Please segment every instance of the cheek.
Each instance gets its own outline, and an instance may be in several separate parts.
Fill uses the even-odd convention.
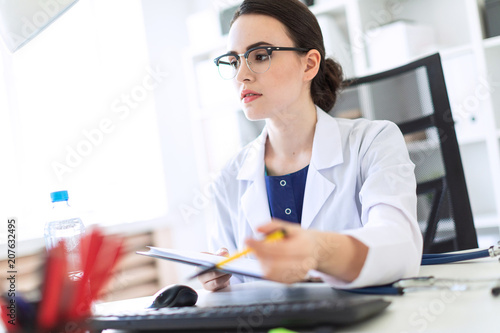
[[[271,76],[271,82],[269,82],[269,87],[281,96],[286,97],[290,97],[300,92],[302,86],[301,82],[301,78],[297,69],[288,67],[282,70],[278,71]]]
[[[279,80],[283,83],[300,83],[302,80],[302,68],[300,60],[291,58],[293,59],[286,59],[287,61],[280,62],[279,64],[274,64],[277,65],[273,68],[273,75]],[[291,56],[289,53],[284,55]]]
[[[239,90],[241,85],[242,84],[235,79],[237,78],[233,78],[231,84],[232,82],[233,90],[238,94],[239,94]]]

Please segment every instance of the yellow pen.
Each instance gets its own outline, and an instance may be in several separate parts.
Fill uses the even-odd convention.
[[[190,280],[195,278],[201,275],[213,270],[222,268],[222,266],[230,262],[251,252],[253,250],[247,247],[247,248],[240,252],[220,262],[198,272],[192,276],[187,279]],[[284,229],[280,229],[265,236],[265,241],[274,241],[282,239],[285,237],[286,233]]]

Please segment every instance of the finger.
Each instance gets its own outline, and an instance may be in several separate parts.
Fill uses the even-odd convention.
[[[273,221],[266,224],[262,225],[257,228],[257,231],[262,233],[267,234],[277,230],[284,226],[282,222],[277,220],[273,220]]]
[[[275,231],[280,230],[284,230],[287,234],[291,234],[295,232],[295,230],[300,229],[301,229],[297,224],[277,219],[273,219],[272,221],[264,225],[258,226],[257,231],[262,233],[265,234],[269,234]]]
[[[204,284],[204,288],[210,291],[216,291],[224,288],[228,286],[229,286],[230,282],[231,275],[230,274],[226,274],[216,279],[212,280],[211,280]]]
[[[255,250],[259,249],[260,248],[259,246],[261,243],[261,241],[255,239],[249,238],[250,239],[246,239],[245,242],[246,246],[247,246]]]
[[[213,270],[215,271],[210,271],[204,274],[198,276],[198,280],[202,283],[206,283],[210,281],[215,280],[223,276],[227,276],[231,277],[231,274],[225,273],[219,271]]]
[[[202,251],[201,253],[213,255],[224,256],[226,257],[229,256],[229,252],[227,248],[219,248],[215,253]]]
[[[252,249],[257,257],[264,256],[281,257],[279,256],[285,255],[291,251],[287,243],[286,245],[286,240],[275,241],[273,242],[268,242],[264,240],[247,239],[245,242],[246,246]]]
[[[214,281],[219,285],[221,285],[228,281],[229,281],[232,276],[231,274],[223,274],[212,280],[210,281]]]
[[[219,248],[215,254],[219,256],[229,257],[229,253],[228,249],[224,248],[220,248],[220,250]]]
[[[219,272],[209,272],[207,273],[202,275],[198,277],[198,279],[205,289],[210,290],[208,291],[213,291],[221,289],[229,285],[229,281],[232,275],[230,274],[223,273]]]

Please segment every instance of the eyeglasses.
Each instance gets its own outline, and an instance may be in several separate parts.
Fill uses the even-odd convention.
[[[243,56],[249,69],[255,73],[264,73],[271,67],[271,54],[275,51],[289,51],[308,52],[310,49],[290,47],[272,47],[262,46],[250,49],[243,54],[230,53],[222,55],[214,59],[215,64],[217,65],[220,76],[224,79],[231,79],[235,77],[241,65],[241,57]]]

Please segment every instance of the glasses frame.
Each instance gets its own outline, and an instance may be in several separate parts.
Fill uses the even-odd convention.
[[[274,51],[288,51],[307,52],[311,50],[311,49],[292,47],[278,47],[262,46],[258,46],[260,47],[255,47],[248,50],[244,53],[240,54],[234,53],[227,53],[217,57],[214,60],[215,65],[217,66],[219,74],[221,78],[229,80],[234,78],[237,74],[241,65],[241,57],[244,57],[246,64],[250,71],[257,74],[261,74],[267,72],[271,66],[271,56]],[[249,54],[254,51],[259,49],[266,50],[269,57],[269,65],[267,69],[263,72],[255,72],[251,67],[248,61]],[[221,75],[219,68],[220,59],[227,56],[235,56],[238,66],[234,72],[234,76],[230,78],[226,78]]]

